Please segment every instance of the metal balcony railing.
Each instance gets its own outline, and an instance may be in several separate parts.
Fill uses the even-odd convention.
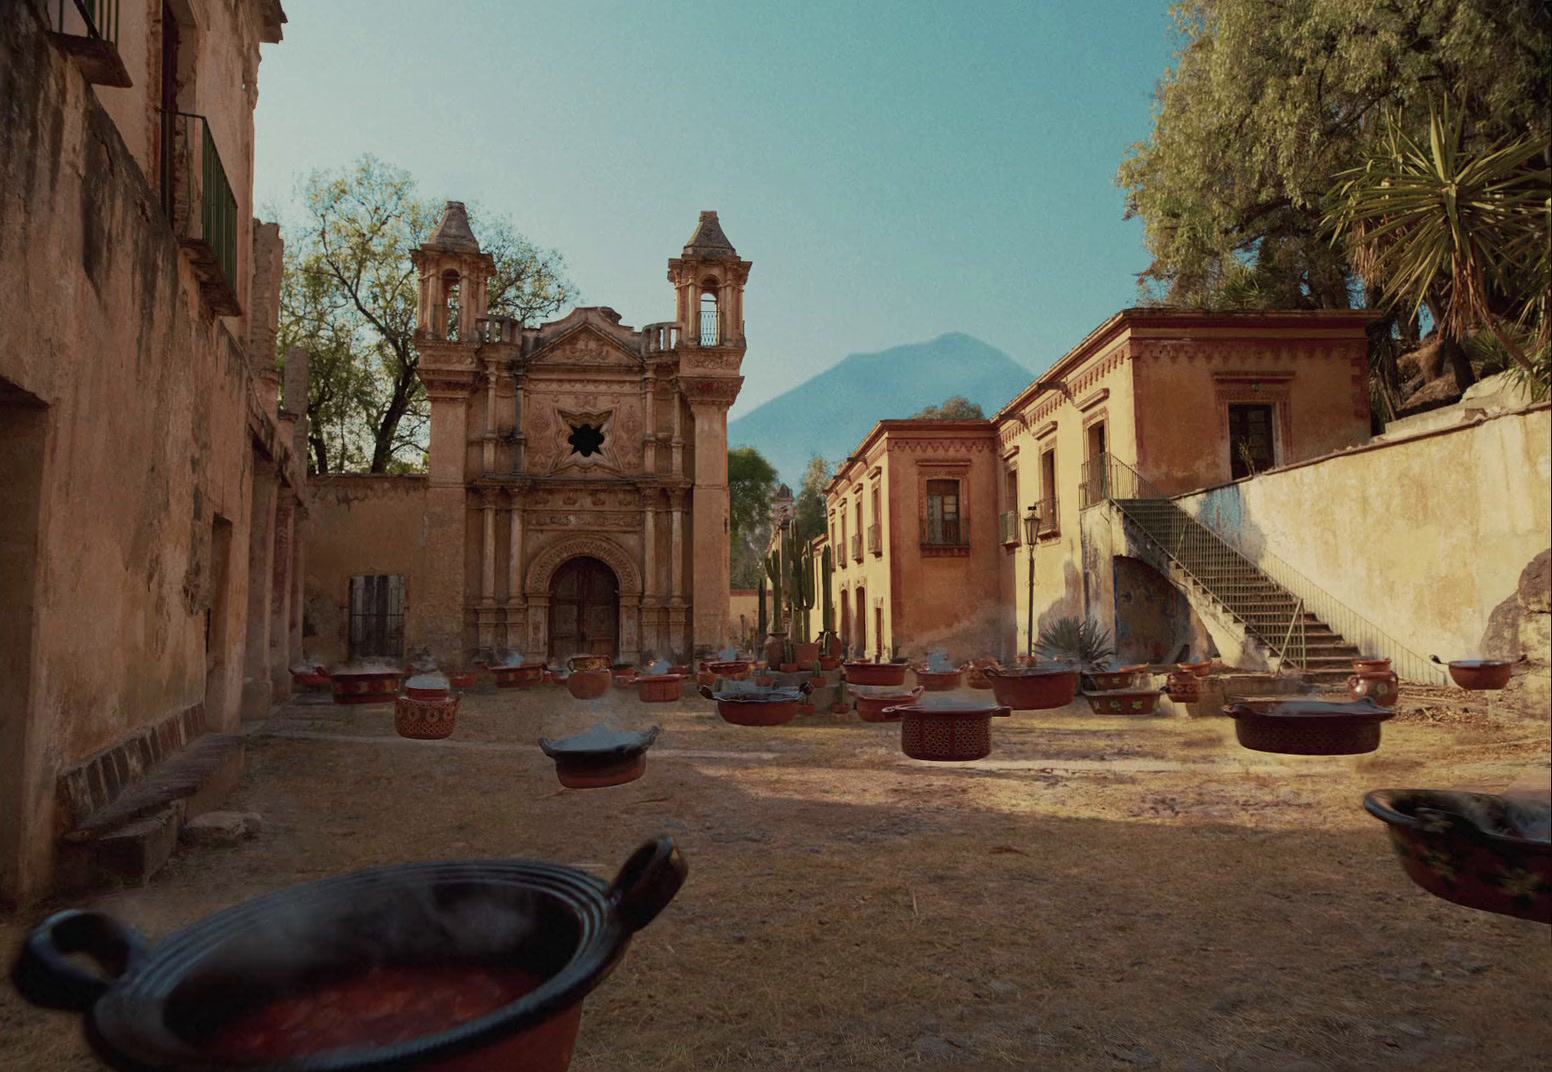
[[[858,562],[863,561],[863,538],[861,533],[851,535],[850,542],[851,558]]]
[[[931,547],[960,547],[967,546],[961,521],[956,518],[923,518],[921,525],[921,545]]]
[[[867,529],[867,537],[868,551],[875,556],[881,556],[883,552],[882,527],[880,523],[875,523]]]
[[[52,39],[57,47],[71,55],[89,82],[123,88],[132,86],[132,82],[119,54],[118,45],[120,21],[120,0],[57,0],[45,7]]]
[[[181,245],[190,253],[203,292],[212,309],[220,315],[241,315],[242,309],[237,293],[238,205],[205,116],[164,111],[164,151],[169,154],[168,188],[163,191],[164,208]]]
[[[720,344],[722,336],[719,311],[702,309],[700,313],[699,342],[700,346],[716,346]]]
[[[1277,653],[1285,664],[1294,664],[1307,671],[1323,669],[1334,674],[1344,659],[1339,650],[1343,645],[1368,657],[1389,657],[1398,676],[1410,681],[1448,684],[1445,669],[1414,653],[1271,552],[1262,551],[1252,559],[1237,547],[1237,534],[1220,533],[1189,514],[1129,466],[1110,455],[1101,455],[1084,464],[1084,487],[1103,490],[1109,500],[1199,586]],[[1316,647],[1325,647],[1327,655],[1318,655]]]
[[[1059,503],[1056,497],[1052,495],[1041,499],[1036,503],[1039,520],[1036,533],[1041,536],[1058,534],[1060,530],[1058,513]]]
[[[1001,542],[1005,545],[1015,545],[1021,542],[1020,535],[1020,519],[1016,510],[1004,512],[999,515],[999,530]]]

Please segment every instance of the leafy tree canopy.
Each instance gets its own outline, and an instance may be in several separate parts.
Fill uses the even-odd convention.
[[[824,489],[834,475],[831,465],[821,456],[816,455],[811,458],[794,505],[794,518],[795,534],[799,541],[807,542],[827,530],[824,494]]]
[[[751,588],[758,586],[762,568],[763,553],[770,540],[770,504],[777,482],[777,470],[754,447],[741,447],[728,451],[729,517],[732,587]]]
[[[428,239],[440,219],[442,204],[421,197],[411,174],[368,155],[338,172],[314,172],[303,185],[306,220],[286,230],[286,254],[282,284],[280,352],[298,344],[310,351],[309,388],[311,465],[318,472],[346,470],[390,472],[422,467],[430,411],[416,372],[419,355],[414,343],[417,282],[409,252]],[[492,255],[497,269],[488,289],[488,311],[533,323],[578,297],[558,253],[536,247],[505,218],[469,207],[470,223],[484,250]]]
[[[984,412],[978,403],[973,403],[963,396],[955,395],[946,400],[941,406],[929,406],[914,415],[913,419],[944,420],[957,420],[984,419]]]
[[[1183,44],[1157,90],[1152,137],[1131,149],[1116,179],[1126,192],[1127,217],[1141,217],[1152,262],[1139,279],[1146,294],[1180,304],[1281,308],[1349,306],[1348,250],[1321,232],[1322,200],[1337,174],[1357,166],[1383,134],[1382,115],[1390,108],[1416,117],[1425,138],[1429,99],[1447,91],[1461,100],[1470,142],[1487,143],[1530,130],[1545,136],[1552,93],[1546,73],[1552,64],[1552,17],[1540,0],[1181,0],[1171,9]]]

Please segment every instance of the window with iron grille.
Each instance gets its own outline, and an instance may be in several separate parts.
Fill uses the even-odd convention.
[[[960,482],[955,479],[929,479],[926,484],[927,500],[927,515],[923,522],[922,543],[935,546],[955,546],[964,544],[960,513]]]

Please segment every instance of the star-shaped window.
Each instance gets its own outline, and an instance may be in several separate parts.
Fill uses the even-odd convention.
[[[573,448],[572,453],[586,458],[600,451],[604,440],[603,427],[583,422],[572,426],[567,441]]]

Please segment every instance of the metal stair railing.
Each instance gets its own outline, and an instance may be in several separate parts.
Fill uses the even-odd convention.
[[[1123,461],[1105,453],[1083,464],[1084,507],[1108,500],[1158,544],[1166,554],[1284,660],[1302,665],[1308,660],[1303,617],[1308,614],[1367,657],[1390,657],[1394,671],[1404,680],[1434,684],[1449,684],[1445,669],[1415,653],[1274,554],[1263,551],[1254,562],[1217,531],[1190,515]],[[1278,602],[1295,601],[1295,609],[1283,645],[1245,618],[1252,602],[1268,602],[1226,592],[1222,578],[1233,575],[1239,582],[1265,580],[1282,590]],[[1168,509],[1153,511],[1125,508],[1125,502],[1157,503]],[[1292,659],[1287,650],[1291,644],[1298,655]],[[1296,642],[1292,625],[1299,625]]]

